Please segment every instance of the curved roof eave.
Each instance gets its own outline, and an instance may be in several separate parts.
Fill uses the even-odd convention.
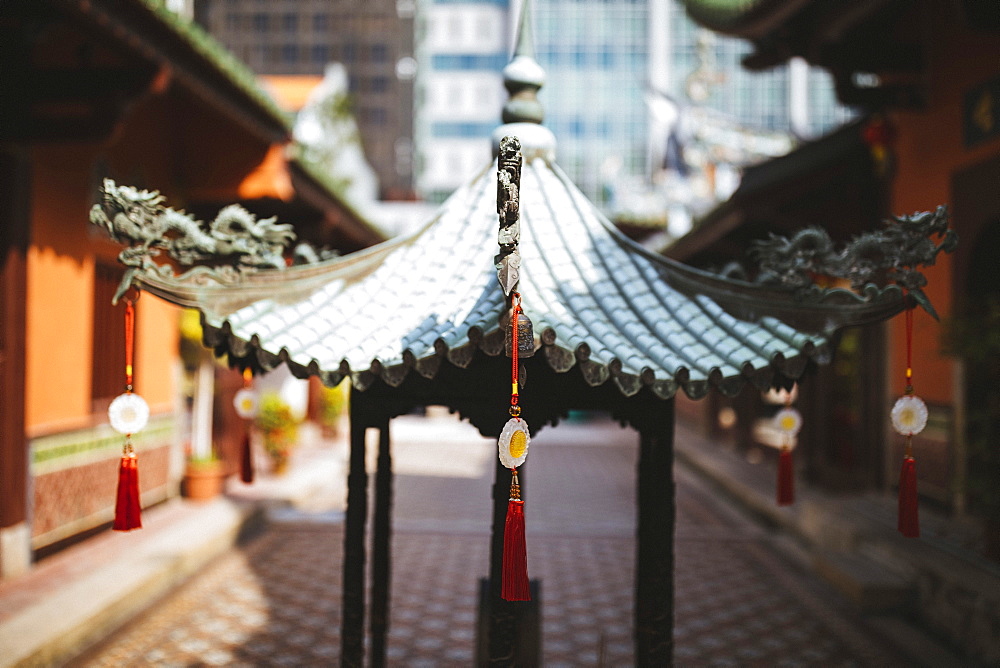
[[[524,164],[521,194],[521,284],[525,310],[534,322],[538,352],[557,373],[576,367],[593,387],[611,380],[626,397],[646,388],[665,400],[681,389],[692,398],[704,397],[712,387],[734,396],[747,382],[764,389],[780,378],[799,378],[810,360],[825,361],[829,354],[827,336],[842,326],[881,319],[903,309],[902,293],[886,290],[865,300],[849,293],[827,295],[828,301],[802,303],[787,291],[738,282],[702,272],[644,250],[621,235],[573,185],[559,167],[540,157]],[[444,362],[463,368],[471,363],[477,350],[494,357],[504,352],[503,315],[506,303],[491,261],[496,244],[495,170],[486,170],[447,200],[433,220],[412,235],[323,263],[248,275],[235,284],[212,283],[205,271],[193,270],[181,278],[142,273],[136,278],[143,288],[170,301],[202,310],[205,343],[235,360],[267,370],[285,362],[297,377],[317,376],[329,386],[350,375],[360,391],[379,379],[395,388],[412,372],[433,379]]]

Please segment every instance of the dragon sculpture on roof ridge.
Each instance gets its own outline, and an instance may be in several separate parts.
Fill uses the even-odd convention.
[[[838,250],[826,230],[815,226],[798,231],[790,238],[771,233],[767,239],[755,241],[748,254],[758,265],[757,283],[782,286],[799,292],[804,296],[817,292],[826,293],[832,291],[817,284],[817,278],[824,283],[832,283],[839,279],[849,281],[854,292],[867,292],[874,286],[896,285],[907,293],[936,320],[938,316],[923,289],[928,280],[917,267],[932,266],[940,252],[952,253],[957,246],[958,236],[948,225],[947,207],[942,205],[932,212],[923,212],[886,220],[882,228],[856,236]]]
[[[169,264],[160,265],[153,260],[164,252],[180,266],[189,266],[201,263],[212,266],[199,268],[201,276],[210,273],[218,280],[236,280],[242,275],[264,269],[283,269],[287,264],[283,253],[296,238],[292,225],[277,223],[276,217],[258,218],[238,204],[226,205],[208,225],[181,211],[162,206],[165,199],[158,191],[143,190],[104,179],[101,202],[93,206],[90,212],[90,222],[105,229],[112,239],[126,246],[117,258],[128,268],[115,296],[115,302],[129,289],[135,276],[141,272],[171,275],[173,270]]]

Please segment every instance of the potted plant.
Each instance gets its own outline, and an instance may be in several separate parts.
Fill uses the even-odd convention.
[[[184,487],[184,496],[192,500],[207,500],[213,498],[222,492],[225,476],[223,462],[210,452],[207,456],[193,456],[188,458],[183,481]]]
[[[275,392],[267,392],[261,398],[259,409],[255,423],[262,436],[264,448],[272,461],[274,474],[283,474],[287,469],[290,456],[297,442],[298,421],[295,417],[289,405]]]

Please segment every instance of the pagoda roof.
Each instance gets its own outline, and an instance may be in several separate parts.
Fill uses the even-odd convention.
[[[652,254],[625,237],[584,197],[557,165],[541,154],[525,161],[521,183],[521,273],[519,287],[524,310],[533,322],[540,354],[559,373],[577,366],[593,387],[611,379],[626,396],[647,386],[660,398],[671,398],[680,387],[692,398],[703,397],[713,385],[728,396],[736,393],[748,382],[767,388],[779,377],[798,378],[811,358],[823,362],[829,353],[828,336],[843,325],[881,319],[903,308],[902,294],[889,291],[870,301],[839,290],[828,301],[804,302],[783,290],[721,278]],[[246,275],[236,282],[216,280],[198,269],[180,278],[156,272],[138,274],[134,280],[144,289],[175,303],[201,310],[206,345],[267,370],[285,362],[296,376],[317,375],[329,386],[352,374],[355,388],[365,390],[376,378],[396,387],[412,372],[432,379],[443,362],[468,367],[477,351],[493,356],[503,354],[506,301],[491,258],[496,246],[496,169],[486,169],[444,203],[434,218],[416,233],[343,257],[320,263]],[[800,330],[782,321],[782,317],[806,325]]]

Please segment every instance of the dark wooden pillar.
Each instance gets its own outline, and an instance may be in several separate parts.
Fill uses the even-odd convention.
[[[0,270],[0,395],[3,399],[0,409],[0,579],[16,575],[30,566],[30,530],[27,523],[28,511],[28,447],[25,432],[25,403],[26,300],[27,288],[26,256],[30,237],[30,175],[27,157],[23,149],[0,146]]]
[[[653,408],[641,419],[637,495],[637,526],[635,600],[635,659],[638,666],[672,666],[673,632],[675,485],[672,473],[674,424],[674,400]]]
[[[368,482],[365,464],[365,436],[369,421],[368,409],[361,393],[352,390],[350,405],[351,421],[347,505],[345,519],[342,607],[341,662],[342,666],[361,667],[364,663],[365,575],[366,554],[365,539],[368,497]]]
[[[391,584],[391,541],[392,485],[393,480],[389,421],[387,416],[378,427],[380,431],[379,448],[375,486],[375,503],[373,524],[372,567],[372,596],[370,618],[371,648],[371,666],[378,668],[385,666],[386,660],[386,636],[389,624],[389,607]]]

